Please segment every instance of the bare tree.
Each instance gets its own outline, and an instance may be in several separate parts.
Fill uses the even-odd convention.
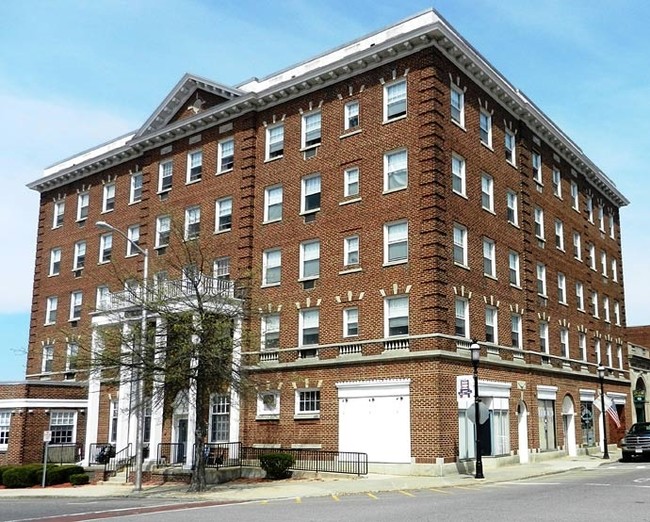
[[[142,398],[146,397],[155,405],[163,408],[165,418],[169,418],[175,397],[181,392],[185,393],[196,412],[193,451],[193,466],[190,491],[203,491],[206,485],[206,454],[204,450],[208,437],[208,416],[212,394],[241,389],[243,379],[240,363],[241,339],[245,338],[243,331],[250,308],[246,300],[249,277],[240,278],[236,283],[213,272],[213,263],[219,252],[203,247],[198,239],[186,240],[185,231],[173,225],[170,229],[170,245],[164,255],[156,256],[152,278],[145,282],[141,275],[128,273],[117,263],[112,263],[115,278],[124,287],[123,291],[108,293],[100,311],[105,327],[99,329],[102,348],[93,354],[93,367],[109,379],[119,380],[123,385],[132,381],[138,388],[136,407],[143,408]]]

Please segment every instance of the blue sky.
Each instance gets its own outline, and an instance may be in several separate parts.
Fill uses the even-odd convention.
[[[3,118],[0,127],[0,240],[4,250],[0,258],[0,381],[21,379],[24,375],[33,274],[39,196],[24,186],[40,176],[44,168],[66,157],[139,127],[186,71],[226,84],[235,85],[253,76],[261,77],[398,21],[433,6],[500,71],[555,121],[614,182],[632,202],[622,213],[627,324],[650,324],[650,311],[645,302],[650,289],[646,258],[649,253],[650,193],[650,88],[647,80],[650,67],[650,40],[646,23],[650,18],[650,3],[645,0],[403,0],[396,2],[369,0],[303,0],[174,0],[5,0],[0,3],[0,103]]]

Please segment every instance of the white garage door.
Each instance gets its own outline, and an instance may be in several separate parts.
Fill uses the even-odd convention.
[[[410,380],[390,380],[388,381],[360,381],[337,384],[339,404],[339,451],[352,451],[368,453],[369,462],[401,463],[411,463],[410,426]]]

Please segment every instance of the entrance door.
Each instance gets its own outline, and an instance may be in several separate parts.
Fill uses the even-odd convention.
[[[555,415],[554,413],[555,401],[541,399],[543,400],[538,400],[539,424],[540,451],[548,451],[556,448],[555,427]]]
[[[177,445],[176,448],[175,463],[185,463],[186,457],[186,453],[188,430],[188,418],[179,418],[177,423],[176,430],[176,436],[175,441]]]
[[[563,401],[562,412],[564,439],[564,446],[569,456],[577,456],[577,449],[575,427],[575,411],[572,399],[566,395]]]

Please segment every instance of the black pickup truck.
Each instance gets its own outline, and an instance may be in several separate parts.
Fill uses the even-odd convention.
[[[621,441],[622,457],[622,461],[629,461],[634,457],[646,457],[650,456],[650,422],[633,424],[629,431]]]

